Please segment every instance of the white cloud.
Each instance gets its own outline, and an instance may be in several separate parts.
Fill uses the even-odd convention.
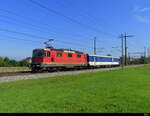
[[[144,14],[143,13],[150,11],[150,7],[148,7],[140,8],[139,6],[135,6],[133,10],[134,15],[133,13],[133,15],[136,20],[142,23],[150,24],[150,18],[146,18],[148,17],[148,15]]]
[[[150,11],[150,7],[140,8],[139,6],[135,6],[133,10],[134,12],[139,13]]]
[[[140,12],[143,12],[150,11],[150,8],[143,8],[138,10],[140,10]]]
[[[140,22],[150,24],[150,19],[143,16],[138,15],[134,15],[135,18]]]

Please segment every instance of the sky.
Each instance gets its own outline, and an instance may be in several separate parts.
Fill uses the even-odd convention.
[[[6,56],[13,59],[20,60],[24,58],[32,56],[32,50],[38,48],[45,48],[44,42],[51,38],[55,40],[50,44],[55,48],[69,48],[91,54],[93,54],[93,38],[96,37],[97,43],[96,45],[97,49],[97,54],[105,55],[110,54],[114,56],[121,56],[121,40],[119,37],[121,33],[126,33],[130,35],[134,35],[134,37],[127,39],[128,51],[131,52],[143,52],[144,46],[148,48],[150,47],[149,37],[150,37],[150,0],[0,0],[0,5],[0,56],[4,57]],[[44,8],[34,3],[33,1],[43,4]]]

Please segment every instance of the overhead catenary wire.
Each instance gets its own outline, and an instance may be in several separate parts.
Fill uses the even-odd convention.
[[[20,41],[29,42],[32,44],[38,44],[38,45],[42,43],[43,42],[38,41],[34,41],[25,39],[19,38],[12,36],[3,36],[5,37],[1,37],[0,39],[5,39],[6,41],[6,37],[8,39]]]
[[[31,24],[30,23],[30,27],[37,28],[39,29],[41,28],[35,25]],[[11,13],[18,16],[17,14],[10,12],[12,11],[4,10],[0,9],[1,10],[6,12]],[[6,16],[6,18],[11,19],[10,17]],[[19,22],[13,19],[13,21],[17,22],[17,23]],[[73,39],[77,39],[75,38],[70,38]],[[26,18],[25,16],[24,18]],[[20,15],[19,14],[19,16],[20,16]],[[22,15],[21,14],[21,16],[22,16]],[[5,16],[4,15],[4,17],[5,17]],[[28,18],[27,17],[27,19],[28,19]],[[23,24],[24,24],[24,23],[23,22]],[[26,22],[26,24],[27,24],[27,23]],[[38,31],[39,31],[40,30],[38,30]],[[43,30],[42,29],[42,31],[43,31]],[[104,42],[104,41],[103,40],[103,42]],[[37,29],[36,29],[36,30],[37,30]]]
[[[47,40],[49,38],[45,37],[37,36],[35,35],[22,32],[14,31],[15,30],[4,29],[0,28],[0,31],[7,32],[9,32],[23,35],[30,37],[36,38],[44,40],[44,39]]]
[[[27,20],[32,23],[29,24],[33,24],[33,22],[37,22],[37,20],[32,18],[27,17],[21,14],[18,14],[8,10],[5,10],[0,8],[0,11],[3,12],[13,15],[19,18],[22,18],[23,20]],[[87,37],[85,35],[77,34],[76,34],[65,32],[59,31],[61,30],[57,31],[59,30],[57,29],[53,27],[52,26],[53,30],[51,29],[53,32],[58,33],[65,34],[66,35],[67,33],[67,36],[71,36],[80,37]],[[47,28],[47,30],[50,30],[51,25],[50,25],[47,23],[43,24],[45,23],[41,22],[39,23],[43,25],[40,26]]]
[[[42,40],[44,41],[50,39],[45,37],[39,36],[37,36],[35,35],[22,32],[14,31],[15,30],[2,29],[0,27],[0,31],[9,32],[23,35],[30,37],[31,37]],[[54,40],[67,44],[72,44],[83,46],[88,47],[90,46],[86,46],[79,43],[74,43],[76,42],[72,43],[68,42],[56,39]],[[80,46],[78,46],[78,47],[79,47]]]
[[[94,21],[96,24],[98,24],[98,22],[102,22],[109,26],[110,28],[112,25],[108,24],[108,22],[107,23],[102,18],[97,18],[97,17],[95,17],[94,15],[90,14],[85,9],[84,10],[80,8],[79,6],[76,7],[75,4],[72,4],[70,1],[67,1],[67,2],[63,1],[63,4],[64,2],[67,3],[65,5],[67,5],[69,7],[74,9],[80,11],[80,12],[78,12],[78,16],[84,17],[84,16],[88,17],[88,20]],[[61,4],[61,1],[59,0],[59,2],[57,2],[57,4],[60,4],[61,7],[62,4]],[[82,12],[82,15],[81,15],[81,12]],[[75,9],[75,7],[77,8]],[[66,6],[63,6],[66,7]],[[68,5],[67,4],[68,4]],[[84,12],[83,12],[84,11]]]
[[[41,28],[31,25],[26,25],[26,23],[22,22],[24,23],[19,23],[18,21],[7,19],[8,20],[4,19],[6,20],[2,19],[1,18],[2,18],[4,17],[0,17],[0,22],[1,21],[2,22],[8,23],[15,24],[17,26],[21,26],[22,28],[22,25],[25,25],[27,29],[30,29],[26,26],[28,26],[33,29],[35,30],[33,31],[44,32],[44,30],[41,30]],[[14,23],[12,23],[12,22],[13,22]],[[45,32],[46,32],[46,31],[45,30]],[[48,31],[47,32],[48,34]],[[53,34],[54,34],[54,33],[53,32]]]
[[[25,41],[26,42],[31,44],[27,44],[25,45],[30,45],[37,44],[37,45],[41,44],[42,46],[43,42],[39,41],[34,41],[20,38],[12,36],[4,36],[0,38],[0,39],[4,39],[4,40],[8,39],[9,41],[12,40],[23,41],[23,45]],[[57,43],[58,44],[62,44],[60,45],[65,44],[66,47],[66,44],[69,49],[70,47],[69,48],[70,44],[60,42],[59,40]],[[85,50],[85,47],[79,46],[81,47],[77,47],[80,49]]]
[[[41,32],[41,30],[39,30],[40,28],[37,29],[36,26],[32,25],[28,25],[30,26]],[[80,43],[76,43],[79,45],[83,46],[87,46],[88,45],[84,45]],[[0,18],[0,21],[7,22],[9,21],[1,20]],[[9,16],[9,18],[10,18],[10,17]],[[16,22],[17,22],[17,21],[16,20]],[[23,24],[24,24],[24,23],[23,22]],[[13,32],[14,32],[14,31],[13,30]],[[15,33],[16,33],[16,32],[15,31]],[[31,36],[31,35],[30,34],[30,36]],[[61,40],[60,39],[60,41],[61,41]],[[66,41],[66,43],[67,43],[67,42]],[[70,44],[71,44],[71,43],[70,42]]]
[[[81,15],[81,11],[82,13],[83,11],[83,9],[80,9],[80,7],[77,7],[77,9],[75,9],[74,5],[75,7],[75,5],[70,3],[69,1],[65,2],[66,3],[64,6],[62,3],[61,5],[61,1],[60,1],[56,3],[60,6],[62,6],[63,5],[63,7],[67,7],[65,5],[67,4],[69,5],[67,6],[76,10],[80,11],[78,14],[78,16],[80,16],[84,18],[86,18],[83,16],[87,16],[89,21],[91,18],[92,20],[91,21],[99,22],[98,21],[98,19],[100,23],[102,20],[95,18],[92,14],[92,16],[87,12],[86,11],[85,13]],[[98,38],[100,38],[101,37],[97,38],[97,42],[97,44],[101,44],[102,46],[102,42],[105,42],[104,40],[105,40],[107,39],[103,39],[103,41]],[[112,38],[111,43],[114,42],[115,42],[115,46],[116,44],[116,43],[117,39],[113,39]],[[106,24],[109,25],[110,28],[112,26],[110,24]],[[112,40],[116,40],[116,41],[112,41]],[[98,43],[99,40],[101,41],[99,42]],[[64,3],[64,1],[62,2]],[[85,12],[85,8],[84,10]],[[103,22],[104,22],[104,21],[103,20]],[[92,41],[93,41],[93,40],[92,39]]]
[[[12,30],[4,29],[0,29],[0,31],[4,31],[18,34],[24,35],[30,37],[34,37],[35,39],[35,36],[37,40],[38,39],[43,40],[43,39],[47,40],[49,38],[43,37],[39,36],[41,37],[37,36],[36,36],[32,34],[33,35],[26,33],[20,32]],[[56,39],[55,41],[59,42],[59,43],[67,45],[71,45],[72,43],[67,41],[68,42],[59,40]],[[92,49],[92,47],[90,47],[86,45],[86,46],[79,43],[74,43],[76,45],[81,48],[87,47],[86,48],[88,47],[88,49]],[[33,42],[35,41],[30,40]],[[29,39],[28,41],[30,41]]]
[[[73,23],[77,24],[86,29],[91,30],[95,32],[95,31],[99,33],[103,33],[103,34],[115,37],[116,35],[111,34],[107,32],[105,32],[96,28],[86,24],[82,23],[81,22],[66,15],[65,15],[62,13],[52,9],[53,8],[50,8],[40,3],[35,1],[36,0],[29,0],[30,2],[44,9],[48,10],[48,11],[57,15],[63,17]]]

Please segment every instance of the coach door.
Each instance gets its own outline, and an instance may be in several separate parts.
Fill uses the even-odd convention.
[[[96,56],[94,56],[94,66],[96,66]]]

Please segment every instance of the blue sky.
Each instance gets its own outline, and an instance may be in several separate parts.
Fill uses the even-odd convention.
[[[128,48],[130,52],[143,52],[144,46],[150,47],[149,39],[150,35],[149,31],[150,29],[150,1],[146,0],[35,0],[45,6],[76,20],[82,24],[90,26],[91,28],[86,27],[82,25],[75,23],[61,16],[51,12],[38,6],[34,4],[28,0],[1,0],[0,3],[0,52],[0,56],[7,56],[19,60],[28,56],[32,56],[32,50],[36,48],[41,48],[45,47],[43,43],[48,39],[56,39],[52,44],[55,48],[70,48],[92,54],[93,52],[93,39],[96,35],[97,39],[97,54],[103,54],[105,55],[110,53],[115,56],[120,56],[121,52],[119,51],[121,46],[121,41],[118,37],[120,34],[126,32],[130,34],[134,35],[134,37],[128,39]],[[25,34],[12,33],[15,32],[26,33]],[[111,47],[120,47],[115,49]],[[31,36],[27,36],[27,34]]]

